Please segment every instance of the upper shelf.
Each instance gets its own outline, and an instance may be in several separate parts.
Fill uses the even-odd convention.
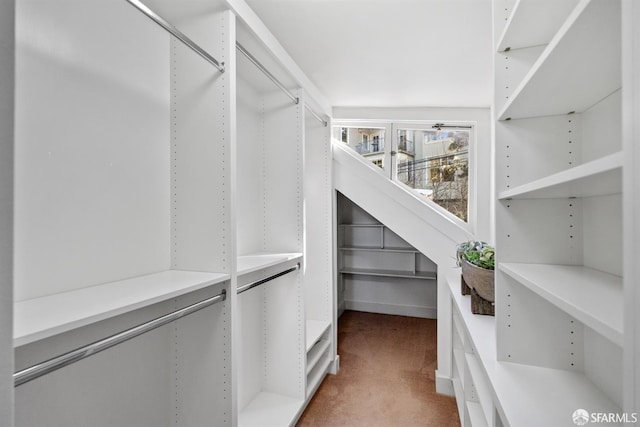
[[[601,158],[569,169],[499,193],[497,197],[501,200],[510,199],[545,198],[584,197],[622,193],[622,168],[623,160],[622,151]]]
[[[119,281],[17,302],[14,306],[14,348],[23,345],[138,309],[228,280],[229,274],[171,270],[161,272]]]
[[[500,263],[499,269],[551,303],[594,330],[621,346],[623,345],[623,315],[620,308],[624,305],[622,279],[618,276],[581,266],[537,264],[509,263]]]
[[[518,0],[507,22],[497,47],[497,51],[501,52],[510,49],[515,49],[548,44],[579,0],[567,0],[563,1],[553,0]]]
[[[299,253],[269,253],[265,252],[263,253],[257,253],[239,256],[238,258],[237,265],[238,276],[240,276],[257,271],[258,270],[275,266],[293,260],[300,258],[303,254]]]
[[[621,9],[620,0],[582,0],[572,12],[527,74],[498,116],[499,120],[566,114],[570,112],[583,112],[621,87]]]

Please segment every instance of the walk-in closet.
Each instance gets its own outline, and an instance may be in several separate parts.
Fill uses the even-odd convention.
[[[576,425],[640,425],[639,218],[640,3],[636,0],[342,0],[1,0],[0,5],[0,427],[280,427],[367,423],[475,427],[570,427]],[[461,278],[463,247],[483,247],[486,298]]]

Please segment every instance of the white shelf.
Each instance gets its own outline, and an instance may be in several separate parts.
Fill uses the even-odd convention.
[[[460,349],[455,349],[454,347],[453,352],[453,359],[461,381],[464,381],[464,363],[465,355],[464,350]]]
[[[460,295],[460,274],[448,274],[447,278],[454,303],[460,313],[468,337],[471,341],[481,369],[487,376],[496,407],[506,427],[537,427],[542,426],[575,427],[570,415],[578,408],[588,408],[592,412],[607,412],[620,413],[620,409],[581,373],[497,361],[496,354],[495,318],[491,316],[472,315],[469,307],[470,297]]]
[[[14,348],[23,345],[138,309],[228,280],[230,276],[226,274],[171,270],[157,273],[47,296],[16,302],[14,306]]]
[[[306,392],[307,398],[313,395],[324,377],[331,362],[329,358],[326,359],[317,364],[314,368],[309,374],[307,378],[307,385]]]
[[[296,418],[303,405],[303,400],[293,398],[273,393],[261,392],[239,413],[238,427],[281,427],[291,425]]]
[[[350,246],[352,247],[341,247],[338,249],[345,251],[359,251],[380,252],[403,253],[408,253],[412,254],[421,253],[413,248],[405,248],[383,247],[385,248],[377,247],[356,247]]]
[[[386,227],[382,224],[340,224],[340,227],[355,228],[383,228]]]
[[[464,391],[462,385],[461,379],[454,377],[452,380],[457,407],[460,420],[464,420],[464,406],[465,400]]]
[[[435,272],[418,272],[414,273],[406,271],[396,270],[388,270],[366,269],[344,268],[340,270],[340,273],[346,274],[361,275],[377,276],[388,277],[405,278],[427,280],[434,280],[438,278]]]
[[[479,403],[475,402],[467,401],[466,405],[472,427],[487,427],[488,425],[481,406]]]
[[[518,0],[514,7],[497,46],[497,51],[502,52],[508,48],[513,49],[544,45],[549,43],[578,1],[574,0],[569,1],[547,0]]]
[[[485,425],[490,423],[492,419],[494,410],[492,394],[489,385],[489,381],[485,374],[482,370],[477,356],[472,354],[466,354],[465,356],[466,364],[469,370],[471,380],[475,386],[478,396],[479,403],[483,414]]]
[[[624,305],[623,294],[622,278],[596,270],[581,266],[509,263],[499,263],[499,269],[551,303],[622,347],[624,338],[623,329],[623,314],[621,309]]]
[[[329,340],[320,340],[307,354],[307,368],[306,373],[309,374],[314,368],[331,344]]]
[[[268,253],[256,253],[238,256],[237,265],[237,270],[239,276],[257,271],[261,269],[272,267],[302,257],[302,253]]]
[[[589,381],[584,375],[575,372],[502,362],[496,363],[492,373],[492,383],[497,395],[506,419],[505,426],[518,427],[535,427],[542,426],[575,427],[571,417],[574,411],[579,408],[588,408],[589,412],[621,413],[621,409],[612,402]]]
[[[306,320],[306,352],[308,352],[320,338],[328,329],[330,326],[330,321]]]
[[[499,120],[566,114],[572,111],[583,112],[621,87],[620,0],[582,0],[576,7],[532,67],[498,116]]]
[[[498,199],[554,198],[585,197],[622,193],[622,172],[623,156],[621,151],[572,168],[499,193]]]

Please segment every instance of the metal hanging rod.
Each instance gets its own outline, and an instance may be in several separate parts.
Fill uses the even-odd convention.
[[[254,57],[238,42],[236,42],[236,49],[240,52],[261,71],[292,100],[295,104],[299,104],[299,98],[294,95],[271,73]]]
[[[294,266],[286,270],[263,279],[258,280],[241,286],[237,288],[237,294],[239,294],[261,285],[282,276],[297,270],[301,267],[299,263]]]
[[[13,376],[15,388],[37,378],[74,363],[157,328],[226,299],[226,291],[222,290],[220,294],[206,299],[165,315],[131,328],[119,333],[82,347],[49,360],[30,367],[17,372]]]
[[[236,42],[236,49],[240,52],[261,71],[289,97],[295,104],[299,104],[299,98],[294,95],[272,74],[252,55],[238,42]],[[306,104],[304,105],[310,113],[326,127],[329,124],[316,113]]]
[[[319,121],[323,124],[324,127],[327,127],[328,123],[328,122],[321,117],[310,107],[306,104],[305,105],[306,109]]]
[[[220,63],[207,52],[183,33],[176,28],[154,12],[139,0],[125,0],[128,2],[175,37],[218,69],[223,74],[225,71],[224,63]]]

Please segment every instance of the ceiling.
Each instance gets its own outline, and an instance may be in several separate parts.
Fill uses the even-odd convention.
[[[491,0],[246,0],[291,56],[334,107],[408,107],[425,106],[448,107],[487,107],[491,104],[492,74]]]

